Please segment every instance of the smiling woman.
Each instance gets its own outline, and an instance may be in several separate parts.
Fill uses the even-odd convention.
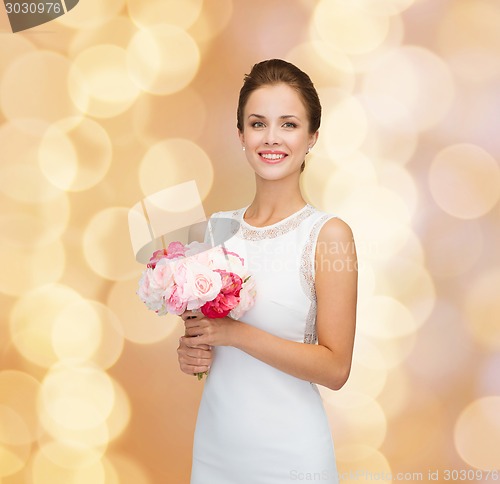
[[[256,286],[257,294],[255,305],[238,321],[228,318],[213,319],[188,311],[183,314],[186,330],[178,349],[181,370],[189,374],[210,370],[199,409],[194,442],[191,484],[283,484],[304,476],[321,476],[322,482],[338,483],[333,444],[326,415],[316,383],[337,391],[344,385],[350,373],[354,337],[357,289],[356,255],[351,229],[343,221],[306,203],[301,194],[299,182],[305,156],[317,140],[321,109],[317,94],[309,77],[295,66],[281,60],[269,60],[255,65],[241,89],[238,111],[239,137],[248,162],[255,172],[256,192],[252,204],[238,210],[214,213],[211,219],[228,218],[238,222],[239,230],[225,245],[227,249],[242,256]]]

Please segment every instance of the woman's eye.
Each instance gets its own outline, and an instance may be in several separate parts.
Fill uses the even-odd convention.
[[[252,127],[256,128],[260,128],[264,126],[263,122],[257,121],[251,124]]]
[[[286,122],[288,123],[284,123],[284,127],[287,128],[295,128],[298,126],[295,123],[291,122]]]

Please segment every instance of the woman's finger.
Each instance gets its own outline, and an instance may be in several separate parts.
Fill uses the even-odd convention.
[[[205,326],[207,325],[207,321],[206,323],[205,318],[196,318],[198,319],[194,319],[185,321],[185,328],[191,328],[196,327]]]
[[[199,336],[203,334],[203,328],[196,326],[197,327],[187,328],[186,328],[185,332],[185,336],[190,337],[195,337]],[[200,343],[196,343],[196,341],[193,341],[192,344],[197,345],[201,344]]]
[[[186,310],[181,316],[185,321],[188,320],[195,320],[203,318],[204,316],[202,312],[197,310]]]
[[[204,351],[208,351],[212,350],[212,346],[205,344],[199,344],[196,338],[187,336],[183,336],[179,338],[179,348],[184,349],[191,349]]]
[[[182,337],[179,340],[179,346],[177,350],[179,363],[181,371],[187,374],[203,373],[209,370],[211,365],[213,356],[210,350],[201,349],[201,346],[207,346],[205,345],[201,345],[197,347],[190,347],[185,343],[192,338]]]

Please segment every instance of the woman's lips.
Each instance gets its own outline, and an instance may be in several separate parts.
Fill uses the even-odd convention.
[[[259,155],[262,161],[268,164],[275,164],[279,163],[285,159],[287,155],[286,153],[280,152],[260,152]]]

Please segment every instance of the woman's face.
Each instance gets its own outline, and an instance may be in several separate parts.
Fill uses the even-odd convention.
[[[274,180],[283,178],[293,173],[300,172],[301,165],[308,150],[313,146],[317,139],[317,133],[309,134],[309,122],[306,109],[298,93],[286,84],[278,84],[263,87],[256,90],[249,96],[243,114],[243,131],[239,135],[248,161],[256,173],[264,179]]]

